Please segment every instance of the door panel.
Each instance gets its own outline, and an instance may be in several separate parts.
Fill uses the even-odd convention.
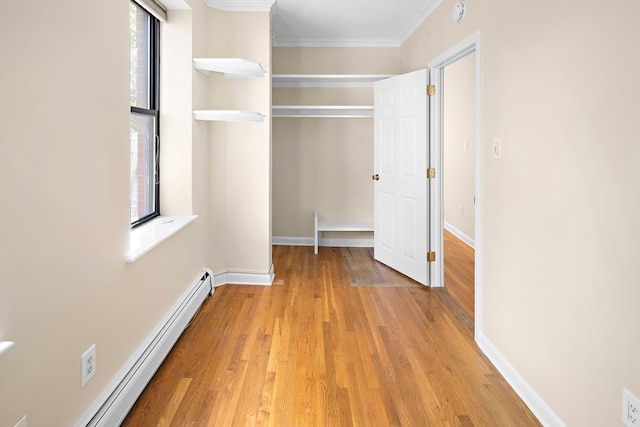
[[[380,217],[380,223],[393,223],[393,210],[394,198],[393,194],[381,192],[379,195],[380,205],[379,210],[376,211],[376,215]],[[380,249],[382,250],[389,251],[393,251],[394,241],[393,229],[390,227],[380,227],[378,231],[375,226],[375,221],[374,223],[374,236],[378,234]],[[376,252],[374,247],[374,253]]]
[[[428,106],[426,94],[427,70],[420,70],[415,72],[379,81],[375,85],[374,129],[374,173],[379,175],[379,180],[374,182],[374,258],[425,285],[427,285],[428,267],[426,260],[428,240],[428,189],[426,175],[428,160]]]

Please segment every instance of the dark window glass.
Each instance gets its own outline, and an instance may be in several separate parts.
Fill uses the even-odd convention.
[[[130,123],[130,220],[133,227],[159,215],[160,211],[159,202],[159,122],[159,21],[136,3],[131,1],[130,8]]]

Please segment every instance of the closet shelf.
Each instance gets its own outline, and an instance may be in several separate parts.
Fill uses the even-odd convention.
[[[213,72],[223,73],[225,77],[240,78],[264,78],[265,72],[261,65],[257,62],[240,58],[194,58],[193,60],[195,68],[207,75]]]
[[[316,106],[294,105],[274,105],[272,108],[272,116],[275,118],[279,117],[284,118],[289,117],[298,118],[307,117],[312,118],[316,117],[337,118],[368,118],[373,117],[374,106]]]
[[[272,77],[272,88],[331,88],[354,87],[372,87],[376,81],[388,78],[394,76],[391,74],[274,74]]]
[[[263,114],[256,112],[237,110],[195,110],[193,112],[195,120],[208,121],[242,122],[263,122],[265,118]]]

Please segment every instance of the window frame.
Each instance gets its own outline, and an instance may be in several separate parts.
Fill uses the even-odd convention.
[[[154,208],[153,212],[130,223],[132,229],[160,216],[160,20],[153,15],[144,7],[134,0],[130,0],[131,4],[148,14],[149,21],[149,108],[130,106],[130,115],[135,114],[153,117],[155,122],[154,149]],[[131,193],[129,198],[131,210]]]

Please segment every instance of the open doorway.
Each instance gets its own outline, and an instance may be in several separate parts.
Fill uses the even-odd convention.
[[[467,316],[463,323],[469,326],[469,330],[473,334],[474,299],[475,191],[475,51],[444,67],[442,83],[443,108],[442,125],[443,134],[442,143],[443,210],[444,260],[444,285],[456,304],[462,309],[461,316]]]
[[[473,265],[471,271],[458,273],[466,277],[467,294],[461,298],[468,307],[473,302],[470,330],[477,339],[482,334],[482,276],[481,193],[482,142],[481,137],[481,112],[480,33],[475,33],[429,63],[430,81],[436,88],[436,96],[431,97],[430,116],[431,159],[437,160],[432,165],[442,172],[443,179],[439,180],[435,188],[441,208],[434,219],[433,226],[444,228],[441,240],[432,243],[443,256],[443,266],[438,272],[437,282],[444,284],[447,265],[459,262],[445,252],[445,235],[449,242],[457,243],[460,248],[472,251]],[[456,283],[445,284],[449,288]]]

